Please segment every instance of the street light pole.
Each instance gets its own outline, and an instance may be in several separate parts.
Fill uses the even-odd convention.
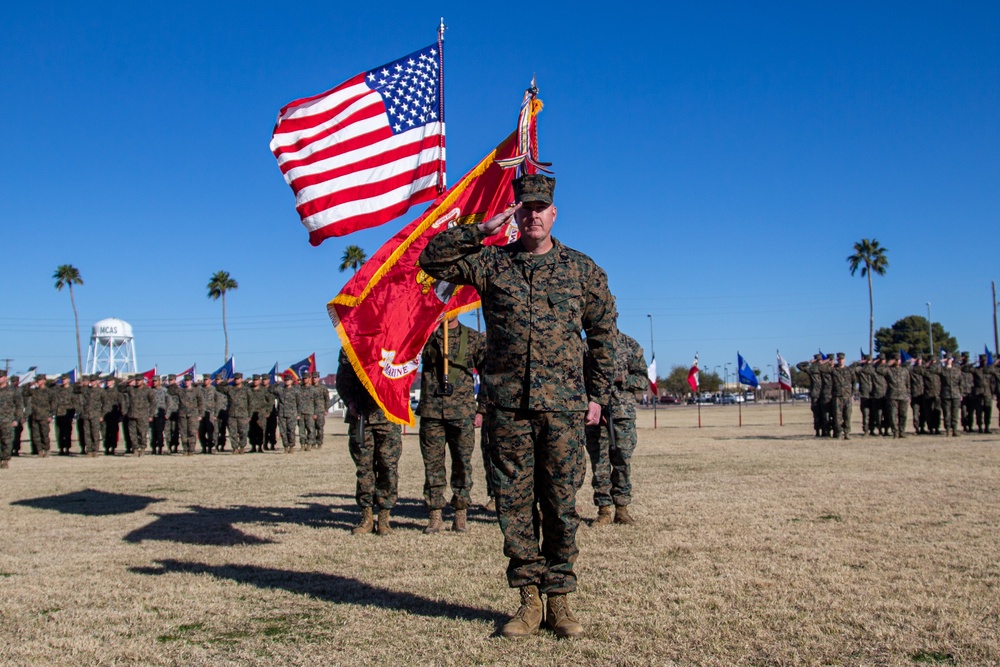
[[[728,370],[729,362],[724,364],[724,383],[722,395],[724,397],[726,392],[728,389]]]
[[[927,302],[926,304],[928,312],[929,339],[930,345],[930,353],[933,358],[934,352],[933,333],[931,315],[931,302]]]
[[[997,306],[998,304],[996,296],[996,292],[995,281],[991,281],[992,291],[993,313],[994,341],[994,350],[1000,350],[1000,337],[998,337],[998,331]]]

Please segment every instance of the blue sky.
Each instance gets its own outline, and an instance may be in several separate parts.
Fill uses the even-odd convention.
[[[777,348],[792,362],[821,349],[856,355],[868,336],[867,286],[844,261],[856,240],[875,237],[889,249],[890,272],[875,281],[876,328],[927,310],[973,352],[992,340],[991,280],[1000,278],[993,238],[1000,226],[1000,6],[995,3],[702,3],[611,12],[607,3],[534,4],[528,9],[458,4],[362,3],[351,9],[306,0],[285,6],[268,3],[21,3],[6,10],[0,45],[0,97],[8,158],[0,162],[0,222],[9,269],[0,285],[0,357],[13,358],[12,368],[61,372],[76,365],[70,297],[53,289],[56,265],[75,264],[86,282],[76,292],[85,346],[92,322],[114,315],[133,324],[140,368],[212,370],[224,361],[220,303],[208,299],[205,285],[213,272],[227,269],[241,286],[228,297],[230,344],[240,371],[257,372],[316,353],[321,372],[333,372],[339,343],[324,309],[349,276],[336,270],[345,245],[361,245],[370,255],[411,217],[312,248],[267,144],[276,114],[284,103],[331,88],[350,76],[433,42],[439,17],[446,21],[445,72],[449,182],[454,182],[514,127],[520,96],[534,74],[546,107],[539,119],[540,153],[558,175],[556,238],[589,254],[606,269],[619,303],[620,325],[649,351],[651,314],[658,367],[689,363],[697,350],[705,368],[735,362],[737,350],[768,375]]]

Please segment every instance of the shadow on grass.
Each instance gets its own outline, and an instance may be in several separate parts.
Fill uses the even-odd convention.
[[[406,592],[393,591],[340,575],[321,572],[300,572],[249,565],[216,565],[167,559],[157,561],[157,566],[128,568],[133,573],[154,576],[172,573],[206,574],[216,578],[255,586],[262,589],[283,590],[331,603],[372,606],[403,611],[410,614],[421,616],[486,622],[498,627],[508,617],[495,611],[435,600]]]
[[[55,511],[65,514],[88,516],[102,516],[123,515],[143,511],[151,504],[164,501],[162,498],[108,492],[92,489],[85,489],[80,491],[58,495],[15,501],[10,504]]]
[[[274,543],[274,539],[259,537],[240,529],[239,524],[275,525],[290,524],[320,529],[333,529],[348,530],[359,522],[360,512],[352,497],[338,494],[308,494],[305,498],[327,497],[340,498],[346,501],[331,505],[311,501],[294,507],[261,507],[253,506],[213,507],[191,506],[184,512],[157,515],[153,521],[126,534],[123,539],[131,544],[148,541],[162,541],[196,545],[217,546],[255,545]],[[392,526],[397,529],[422,531],[426,523],[427,513],[422,499],[403,498],[398,500],[392,512]],[[492,514],[476,509],[469,509],[469,521],[491,523],[495,520]]]

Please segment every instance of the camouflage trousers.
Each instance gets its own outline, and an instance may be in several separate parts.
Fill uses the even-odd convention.
[[[82,427],[84,446],[86,453],[99,451],[102,441],[102,430],[103,422],[98,418],[92,418],[86,417],[80,419],[79,422]]]
[[[300,443],[303,448],[311,447],[315,444],[316,436],[316,421],[311,414],[302,414],[298,416],[299,435]]]
[[[293,449],[296,444],[296,416],[284,416],[280,415],[276,418],[280,429],[282,443],[285,449]]]
[[[113,453],[117,447],[119,438],[120,422],[120,417],[114,416],[109,417],[106,413],[104,424],[104,449],[106,453]]]
[[[249,419],[245,417],[231,416],[228,420],[229,432],[228,434],[231,448],[235,450],[238,448],[245,448],[248,443],[249,425]]]
[[[202,416],[199,425],[199,436],[202,450],[209,452],[213,450],[216,444],[217,428],[216,418],[208,413]]]
[[[278,418],[276,412],[273,411],[267,416],[264,431],[264,442],[269,448],[273,450],[277,442],[278,432]]]
[[[5,461],[10,459],[12,454],[15,428],[12,424],[13,420],[4,419],[0,425],[0,461]]]
[[[132,444],[133,451],[144,451],[147,446],[147,438],[150,422],[144,418],[135,418],[129,417],[127,420],[127,431]]]
[[[909,399],[887,399],[889,417],[892,430],[895,436],[904,436],[906,431]]]
[[[972,403],[974,407],[975,420],[977,428],[986,432],[990,431],[992,419],[992,396],[982,395],[974,395]]]
[[[31,444],[34,453],[39,454],[50,451],[50,419],[41,419],[31,418],[29,422]]]
[[[179,439],[185,453],[193,453],[199,436],[200,417],[197,414],[187,415],[183,413],[179,413],[177,418]]]
[[[480,446],[484,467],[487,497],[495,500],[495,490],[493,484],[492,464],[489,453],[490,450],[488,429],[484,427],[480,429]]]
[[[834,436],[849,435],[851,431],[851,422],[853,407],[853,401],[849,398],[839,398],[833,400],[833,414],[832,425]]]
[[[922,399],[922,423],[920,424],[921,432],[925,429],[929,432],[939,433],[941,424],[941,400],[936,396],[924,396]]]
[[[859,401],[861,416],[862,430],[863,434],[869,434],[870,415],[872,408],[873,399],[869,397],[861,397]]]
[[[59,451],[61,454],[69,452],[72,442],[72,433],[74,421],[72,414],[63,414],[55,416],[55,427],[56,439]]]
[[[316,430],[314,443],[316,447],[323,447],[325,436],[325,430],[326,412],[318,414],[316,422]]]
[[[248,440],[252,449],[261,449],[264,442],[264,428],[265,418],[254,412],[250,419],[248,427]]]
[[[364,443],[359,445],[357,434],[357,422],[351,419],[348,431],[350,453],[357,469],[356,500],[360,507],[372,507],[376,509],[392,509],[398,498],[398,463],[401,453],[401,426],[394,424],[366,424],[364,431]]]
[[[611,446],[607,424],[585,427],[586,437],[586,448],[590,459],[592,474],[592,485],[594,492],[594,504],[598,507],[614,505],[626,506],[632,503],[631,492],[630,461],[636,447],[637,439],[634,419],[614,419],[615,446]]]
[[[915,429],[915,431],[920,432],[923,428],[925,420],[924,410],[923,406],[922,399],[918,397],[911,397],[910,404],[912,415],[912,423]]]
[[[945,398],[941,399],[943,418],[943,422],[946,432],[952,432],[956,433],[961,419],[961,398]]]
[[[492,482],[495,489],[497,512],[504,539],[504,555],[508,557],[507,577],[510,587],[536,585],[546,594],[561,594],[575,592],[577,579],[573,568],[578,552],[575,536],[581,519],[576,509],[576,491],[584,483],[586,468],[584,437],[584,415],[578,411],[548,412],[493,409],[486,415],[484,427],[489,431]]]
[[[422,417],[420,421],[419,442],[425,469],[424,496],[427,507],[432,510],[441,509],[445,506],[445,493],[448,483],[446,467],[446,452],[450,453],[452,464],[452,471],[450,482],[452,493],[451,504],[454,509],[467,509],[471,502],[471,490],[473,485],[471,457],[475,447],[475,429],[472,417],[461,419],[441,419]]]

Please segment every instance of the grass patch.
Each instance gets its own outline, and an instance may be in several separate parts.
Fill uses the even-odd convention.
[[[956,663],[954,656],[952,654],[935,651],[927,651],[921,650],[911,655],[913,662],[920,664],[955,665]]]
[[[819,520],[824,521],[831,521],[840,522],[842,519],[839,514],[825,514],[818,517]]]

